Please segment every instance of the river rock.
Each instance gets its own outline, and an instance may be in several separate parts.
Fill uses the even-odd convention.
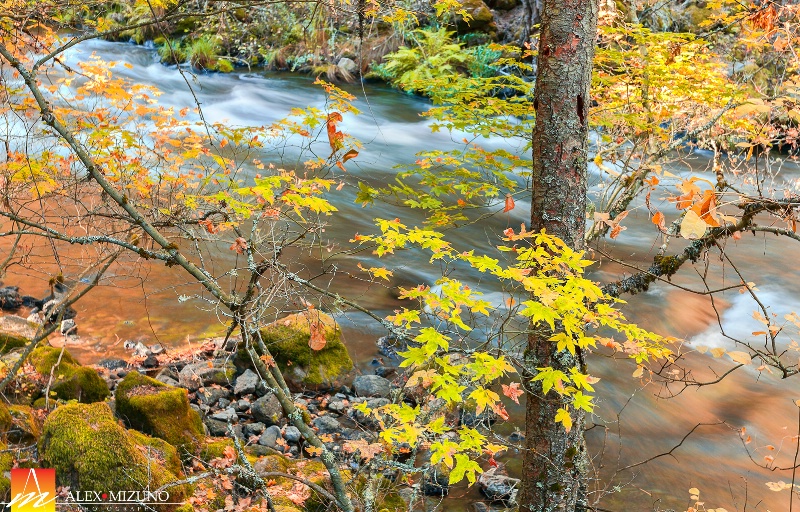
[[[504,475],[504,468],[502,465],[490,469],[481,474],[478,479],[478,485],[481,493],[493,502],[497,502],[509,507],[514,507],[516,504],[516,497],[520,486],[521,480]]]
[[[255,423],[244,424],[244,431],[247,436],[260,436],[266,429],[266,424],[259,422],[253,422]]]
[[[77,327],[76,323],[74,319],[68,319],[62,321],[60,327],[60,333],[65,336],[70,335],[77,335]]]
[[[281,438],[281,429],[277,425],[273,425],[268,427],[258,440],[258,444],[263,446],[267,446],[273,448],[278,449],[277,440]]]
[[[234,388],[234,394],[238,396],[255,393],[257,386],[261,379],[256,373],[249,369],[247,369],[243,374],[236,378],[236,382]]]
[[[181,386],[193,391],[212,384],[228,385],[232,382],[235,372],[235,368],[233,362],[226,360],[219,359],[209,362],[199,362],[186,365],[179,373],[178,380]]]
[[[380,397],[385,398],[389,397],[391,390],[391,382],[384,378],[376,375],[363,375],[356,377],[353,383],[356,395],[362,397]]]
[[[19,308],[24,303],[19,293],[19,288],[15,286],[9,286],[0,288],[0,309],[7,310],[14,310]]]
[[[233,423],[238,422],[238,416],[235,410],[231,407],[229,407],[216,413],[211,415],[211,418],[217,420],[222,421],[228,423],[228,422]]]
[[[337,67],[346,73],[352,75],[356,75],[358,72],[358,66],[356,62],[349,58],[343,56],[337,63]]]
[[[324,415],[318,417],[313,420],[313,425],[318,429],[320,433],[325,434],[331,434],[341,432],[342,426],[338,420],[329,415]]]
[[[127,367],[127,363],[125,360],[117,358],[108,358],[100,360],[97,364],[97,366],[110,370],[114,370],[123,369]]]
[[[143,368],[148,369],[156,368],[159,366],[159,362],[156,356],[151,354],[151,355],[147,356],[143,362],[142,361],[142,366]]]
[[[434,466],[423,476],[422,490],[425,495],[430,496],[446,496],[449,491],[449,472],[442,467]]]
[[[259,398],[251,404],[251,413],[254,419],[268,425],[274,425],[279,422],[283,415],[283,409],[277,397],[273,394],[269,394]]]
[[[286,441],[292,443],[297,443],[301,440],[302,436],[300,431],[296,426],[290,425],[284,428],[283,436]]]
[[[369,428],[376,429],[380,428],[380,423],[376,417],[372,414],[366,414],[359,410],[351,409],[348,414],[357,422]],[[385,398],[372,398],[364,400],[362,397],[360,401],[366,401],[367,406],[371,411],[389,404],[389,400]]]
[[[224,437],[228,435],[227,429],[228,423],[208,417],[203,420],[203,421],[208,430],[210,436],[219,437]]]
[[[229,390],[223,387],[217,386],[209,386],[203,388],[201,392],[199,389],[196,393],[196,398],[199,403],[204,405],[211,406],[217,404],[220,400],[224,399],[230,395]]]
[[[269,348],[289,387],[296,391],[312,390],[319,391],[336,389],[347,383],[353,368],[353,363],[341,339],[341,331],[332,317],[317,310],[294,314],[276,321],[261,330],[261,338]],[[312,325],[325,339],[324,347],[315,350],[310,347]],[[248,361],[250,357],[243,353],[241,348],[236,360]]]

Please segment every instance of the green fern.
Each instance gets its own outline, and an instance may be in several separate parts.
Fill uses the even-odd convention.
[[[436,29],[416,29],[409,35],[415,46],[403,46],[395,52],[384,57],[384,63],[375,70],[375,74],[410,92],[425,92],[435,79],[445,76],[458,74],[461,69],[467,68],[474,58],[471,54],[465,51],[460,44],[453,39],[453,33],[442,28]]]

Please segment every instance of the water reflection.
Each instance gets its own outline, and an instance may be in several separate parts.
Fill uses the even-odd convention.
[[[745,425],[754,440],[747,446],[758,463],[771,454],[782,467],[790,464],[797,423],[797,408],[791,401],[800,397],[797,379],[782,381],[770,375],[759,377],[752,371],[741,371],[713,386],[689,389],[671,400],[659,398],[660,388],[631,377],[634,367],[630,362],[600,356],[593,359],[591,370],[601,378],[599,407],[588,440],[593,453],[605,453],[593,462],[604,484],[621,485],[621,490],[608,496],[601,506],[614,510],[648,510],[654,507],[683,509],[688,503],[688,488],[698,487],[707,507],[744,510],[786,510],[789,495],[768,491],[764,483],[792,477],[757,468],[746,453],[735,430]],[[223,330],[219,317],[192,301],[180,303],[177,297],[198,292],[198,288],[172,268],[130,260],[114,269],[114,278],[98,288],[76,306],[82,344],[70,348],[84,363],[124,353],[121,341],[130,339],[177,348]],[[324,106],[325,96],[307,78],[292,75],[247,73],[195,77],[158,64],[152,49],[94,41],[69,52],[66,61],[73,66],[95,50],[105,59],[133,65],[130,69],[118,65],[117,72],[137,83],[156,84],[163,92],[161,104],[182,108],[198,99],[208,120],[247,125],[264,125],[281,118],[294,106]],[[343,129],[367,143],[350,172],[384,182],[394,179],[394,164],[408,162],[419,150],[458,147],[462,134],[432,133],[419,114],[429,106],[426,101],[378,86],[351,87],[363,116],[345,119]],[[632,298],[625,310],[630,319],[656,332],[688,338],[693,345],[731,346],[719,333],[716,316],[707,297],[657,283],[650,291]],[[762,237],[730,244],[727,251],[744,269],[757,269],[756,281],[777,315],[800,310],[800,281],[795,256],[776,241]],[[11,269],[6,283],[20,286],[24,293],[42,297],[47,291],[47,279],[60,271],[75,277],[84,269],[71,264],[70,247],[62,255],[62,269],[55,265],[49,245],[34,246],[27,267]],[[646,210],[639,208],[630,213],[623,237],[601,245],[604,251],[646,268],[658,247]],[[379,215],[389,218],[410,213],[388,207],[366,210],[354,203],[355,191],[347,187],[334,199],[341,212],[326,229],[331,240],[349,240],[354,233],[372,231],[371,218]],[[467,249],[497,240],[495,235],[508,226],[518,226],[529,217],[530,203],[518,199],[516,210],[480,225],[449,233],[454,245]],[[375,354],[374,339],[383,333],[368,318],[350,313],[342,316],[345,340],[365,372]],[[748,336],[755,326],[750,316],[754,304],[733,289],[717,305],[725,328],[737,336]],[[387,314],[398,305],[391,292],[378,284],[365,289],[361,283],[342,278],[334,283],[338,291]],[[406,283],[433,283],[440,269],[421,265],[419,254],[406,250],[391,261],[397,278]],[[669,456],[615,475],[615,470],[671,450],[695,424],[721,422],[726,424],[702,427]],[[606,261],[592,268],[592,277],[605,282],[632,270]],[[691,363],[699,374],[711,376],[731,362],[696,356]],[[674,174],[696,172],[707,167],[708,155],[698,154],[672,168]],[[702,291],[699,275],[689,270],[674,278],[679,285]],[[372,255],[361,254],[336,262],[346,268],[362,261],[368,267]],[[231,251],[221,250],[215,255],[220,269],[233,264]],[[593,173],[593,197],[601,192],[602,178]],[[722,276],[732,279],[721,262],[708,262]],[[444,508],[463,510],[463,502],[450,499]],[[491,147],[509,147],[507,140],[485,141]],[[522,407],[510,411],[517,422],[522,418]],[[782,448],[767,454],[766,444]],[[464,495],[476,497],[476,490],[463,490]],[[666,211],[671,206],[664,200],[660,207]],[[797,168],[787,168],[787,173],[797,175]]]

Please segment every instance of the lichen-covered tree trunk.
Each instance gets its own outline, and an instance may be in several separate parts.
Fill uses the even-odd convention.
[[[537,77],[534,101],[536,120],[533,136],[533,190],[531,229],[537,231],[545,228],[547,232],[558,236],[573,248],[580,249],[583,245],[587,180],[588,120],[589,95],[592,61],[597,28],[597,0],[544,0],[542,8]],[[573,426],[569,432],[554,421],[557,410],[565,404],[553,390],[543,397],[539,383],[532,383],[527,398],[526,427],[526,447],[523,464],[523,487],[519,500],[521,512],[570,512],[581,509],[585,492],[586,458],[583,436],[583,413],[573,412]],[[536,368],[550,366],[569,374],[570,368],[584,366],[581,353],[574,357],[565,352],[557,353],[555,344],[547,339],[553,334],[536,328],[529,337],[525,365],[532,376]]]

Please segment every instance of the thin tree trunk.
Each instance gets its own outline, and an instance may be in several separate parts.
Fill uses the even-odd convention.
[[[542,10],[536,87],[534,99],[536,122],[533,134],[533,190],[531,229],[535,231],[546,229],[548,233],[558,236],[575,249],[582,249],[585,226],[587,172],[589,88],[597,27],[597,0],[544,0]],[[565,404],[554,391],[543,397],[540,384],[534,382],[527,397],[526,422],[526,447],[523,463],[523,488],[519,499],[521,512],[570,512],[581,509],[585,492],[586,456],[583,438],[584,418],[582,412],[572,413],[573,426],[569,432],[554,421],[556,411]],[[568,373],[571,368],[583,369],[584,363],[580,352],[575,358],[567,352],[556,352],[556,345],[548,340],[552,333],[536,328],[529,337],[525,365],[532,376],[536,368],[550,366]]]

